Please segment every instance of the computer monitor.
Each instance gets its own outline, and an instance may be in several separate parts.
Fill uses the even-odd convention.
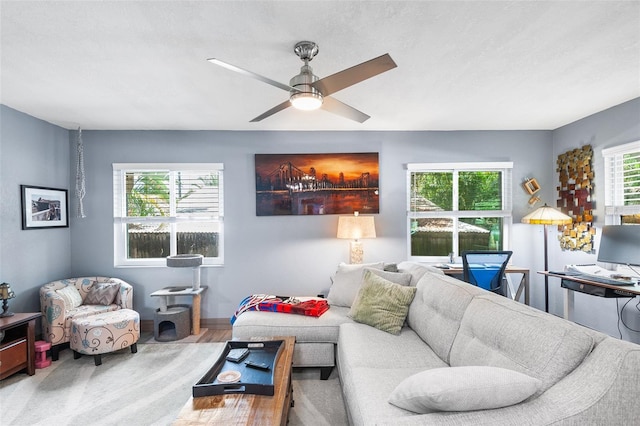
[[[640,225],[612,225],[603,227],[600,242],[597,259],[598,262],[610,263],[627,265],[640,266]]]

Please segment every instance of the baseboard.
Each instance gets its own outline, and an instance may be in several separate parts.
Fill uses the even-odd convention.
[[[201,318],[200,324],[201,328],[206,328],[210,330],[228,330],[232,328],[228,318]],[[154,320],[140,320],[140,328],[141,332],[154,332]]]

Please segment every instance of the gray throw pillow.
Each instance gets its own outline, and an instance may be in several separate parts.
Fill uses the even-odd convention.
[[[120,283],[94,283],[90,288],[88,293],[84,300],[84,304],[91,305],[109,305],[113,303],[116,296],[120,288]]]
[[[377,275],[373,270],[365,269],[363,283],[348,314],[354,321],[366,324],[392,334],[399,334],[408,312],[409,306],[415,296],[416,288],[393,283]]]
[[[365,268],[370,268],[382,270],[384,266],[383,262],[360,264],[347,264],[343,263],[339,264],[335,275],[332,280],[333,282],[328,292],[327,299],[329,305],[349,307],[351,306],[360,286],[362,282],[362,275]]]
[[[438,368],[424,371],[411,376],[401,382],[391,394],[389,398],[389,403],[412,412],[424,414],[436,411],[467,411],[499,408],[519,403],[531,396],[539,389],[542,383],[540,380],[515,371],[501,368],[484,366],[465,366]]]

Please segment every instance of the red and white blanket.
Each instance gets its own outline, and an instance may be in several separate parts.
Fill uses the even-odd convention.
[[[329,305],[325,299],[310,299],[302,301],[296,298],[261,294],[254,294],[244,299],[240,304],[234,315],[231,317],[230,321],[233,325],[238,316],[244,312],[249,311],[266,311],[296,314],[317,317],[319,317],[329,309]]]

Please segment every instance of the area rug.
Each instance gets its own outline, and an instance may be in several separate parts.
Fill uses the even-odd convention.
[[[224,343],[202,343],[196,344],[167,343],[162,344],[138,344],[138,353],[133,354],[127,349],[103,355],[103,365],[96,367],[92,357],[85,356],[74,361],[71,349],[60,351],[60,359],[45,369],[38,369],[33,377],[20,373],[0,381],[0,424],[21,426],[26,425],[170,425],[191,395],[191,388],[208,370],[218,357]],[[338,378],[334,375],[327,381],[319,380],[319,370],[305,370],[300,372],[295,371],[293,380],[295,404],[290,413],[290,425],[336,425],[347,424]]]

